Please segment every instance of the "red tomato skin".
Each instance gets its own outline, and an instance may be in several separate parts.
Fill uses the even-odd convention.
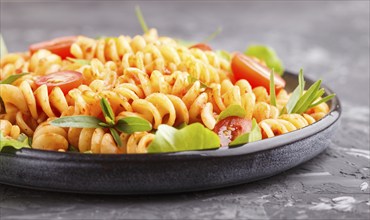
[[[67,36],[65,37],[61,37],[53,39],[49,41],[46,41],[30,45],[29,49],[31,54],[32,54],[41,49],[45,49],[50,51],[55,54],[59,55],[63,60],[67,57],[75,57],[71,54],[70,49],[72,44],[77,40],[77,36]]]
[[[216,123],[216,124],[213,130],[220,138],[221,142],[221,146],[228,146],[229,143],[242,134],[246,133],[251,131],[252,125],[252,121],[247,119],[242,118],[235,116],[230,116]]]
[[[62,90],[65,95],[72,89],[76,88],[82,84],[83,79],[82,74],[76,71],[60,71],[62,72],[57,72],[53,73],[43,76],[40,77],[35,80],[35,83],[38,87],[45,84],[47,86],[49,94],[53,89],[54,87],[58,87]],[[53,81],[57,81],[58,82],[53,82]]]
[[[189,49],[196,48],[197,48],[204,51],[212,51],[212,48],[208,45],[204,43],[199,43],[194,45],[193,45],[189,47]]]
[[[267,67],[261,64],[249,57],[241,53],[235,53],[232,59],[231,64],[231,68],[236,80],[245,79],[251,84],[252,88],[260,86],[265,87],[269,93],[270,89],[270,74],[271,70]],[[286,83],[284,79],[277,74],[274,74],[275,90],[277,94],[282,88],[284,88]]]

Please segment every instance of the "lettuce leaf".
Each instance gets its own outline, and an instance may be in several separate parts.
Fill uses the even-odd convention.
[[[220,147],[220,140],[217,134],[210,130],[206,128],[200,123],[194,123],[181,129],[177,129],[171,126],[163,124],[159,126],[154,139],[148,148],[148,153],[158,153],[171,152],[186,151],[195,150],[214,149]]]
[[[235,116],[243,118],[246,116],[246,111],[240,105],[236,104],[233,104],[229,106],[224,110],[220,113],[217,119],[217,121],[220,121],[226,118],[231,116]]]
[[[280,75],[282,75],[284,71],[284,67],[282,62],[275,52],[275,50],[270,47],[263,45],[250,45],[244,53],[245,54],[249,56],[252,56],[264,61],[266,64],[270,69],[274,69],[274,71]]]
[[[5,137],[1,131],[0,132],[0,152],[6,147],[11,147],[15,149],[27,148],[31,148],[30,147],[28,144],[28,138],[22,138],[23,140],[21,141],[13,139],[9,137]]]
[[[233,141],[228,145],[232,146],[242,144],[244,144],[260,140],[262,139],[262,135],[259,127],[255,119],[253,119],[252,124],[252,128],[250,132],[248,133],[243,134],[239,136]]]

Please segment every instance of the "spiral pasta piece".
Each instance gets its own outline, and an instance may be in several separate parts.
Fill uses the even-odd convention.
[[[68,145],[67,134],[66,130],[63,128],[50,125],[50,120],[42,123],[37,127],[34,133],[33,138],[32,147],[33,149],[50,150],[56,151],[60,150],[65,151],[68,149]]]
[[[264,138],[268,138],[276,136],[287,133],[291,131],[293,131],[297,129],[292,123],[286,120],[280,119],[266,119],[258,123],[261,130],[262,136]]]
[[[8,136],[14,139],[17,139],[20,134],[20,130],[19,126],[15,125],[13,125],[7,120],[0,119],[0,130],[4,136]]]
[[[122,152],[117,146],[111,134],[106,132],[101,128],[69,128],[67,137],[69,142],[73,146],[78,148],[80,152],[92,151],[92,153],[115,154]]]
[[[121,138],[122,136],[125,143],[125,145],[123,148],[125,149],[125,153],[130,154],[140,154],[147,153],[148,145],[149,147],[150,143],[154,140],[155,135],[151,133],[145,132],[135,132],[134,134],[123,136],[121,134]]]

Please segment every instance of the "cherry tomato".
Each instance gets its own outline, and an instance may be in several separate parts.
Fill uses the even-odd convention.
[[[77,36],[66,36],[68,37],[64,37],[56,38],[51,40],[33,44],[29,47],[29,49],[31,53],[32,54],[41,49],[45,49],[50,51],[55,54],[59,55],[63,60],[67,57],[73,57],[73,56],[70,52],[71,45],[77,40]]]
[[[64,94],[67,94],[71,89],[76,88],[80,85],[82,84],[82,74],[78,72],[74,71],[60,71],[62,72],[57,72],[42,76],[36,79],[35,82],[38,87],[45,84],[48,88],[48,92],[50,93],[54,87],[60,87]]]
[[[251,120],[246,119],[235,116],[230,116],[218,122],[217,123],[214,128],[213,131],[219,135],[221,142],[221,146],[226,146],[237,137],[242,134],[249,132],[250,132],[251,128],[252,128],[252,124]]]
[[[231,63],[231,68],[236,80],[245,79],[251,84],[252,88],[259,86],[262,86],[266,88],[269,93],[270,87],[270,74],[271,70],[267,67],[259,63],[250,57],[240,53],[236,53],[233,57]],[[274,75],[274,80],[276,93],[285,87],[286,81],[277,74]]]
[[[197,48],[204,51],[212,51],[212,48],[208,45],[203,43],[199,43],[194,45],[190,47],[189,48],[189,49],[193,48]]]

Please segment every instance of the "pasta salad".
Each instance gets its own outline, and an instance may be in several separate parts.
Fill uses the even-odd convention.
[[[274,50],[262,45],[251,45],[244,53],[213,50],[207,43],[200,43],[187,45],[178,40],[169,37],[159,36],[156,29],[149,29],[142,35],[131,37],[127,36],[92,38],[85,36],[72,36],[59,38],[31,45],[29,51],[20,53],[2,53],[0,64],[0,96],[1,100],[0,117],[0,150],[6,147],[21,148],[25,147],[37,149],[67,152],[125,154],[174,152],[179,151],[213,149],[224,147],[232,147],[279,135],[305,127],[323,118],[329,111],[328,101],[333,95],[323,97],[325,91],[320,86],[321,80],[306,89],[302,71],[299,75],[299,84],[293,92],[289,92],[285,89],[286,83],[282,77],[283,67]]]

